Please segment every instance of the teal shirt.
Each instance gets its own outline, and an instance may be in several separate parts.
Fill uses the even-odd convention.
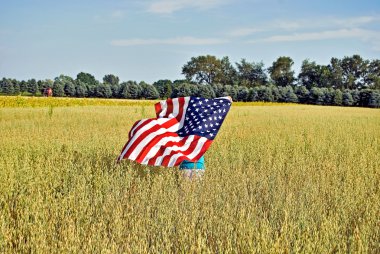
[[[204,156],[202,156],[197,162],[193,162],[185,160],[181,163],[179,168],[182,169],[205,169],[204,162]]]

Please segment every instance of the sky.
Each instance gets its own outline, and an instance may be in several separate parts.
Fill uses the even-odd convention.
[[[250,62],[263,62],[267,68],[280,56],[290,56],[295,62],[293,69],[298,72],[303,60],[309,59],[320,64],[328,64],[332,56],[340,58],[357,54],[366,59],[380,59],[380,0],[321,0],[317,1],[295,0],[109,0],[60,0],[0,0],[0,77],[23,79],[53,79],[61,74],[68,75],[75,78],[79,72],[89,72],[101,81],[105,74],[115,74],[123,81],[132,80],[152,83],[160,79],[184,79],[180,69],[193,57],[210,54],[219,57],[228,56],[232,64],[244,58]]]

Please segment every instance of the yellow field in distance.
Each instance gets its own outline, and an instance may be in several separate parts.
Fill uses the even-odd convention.
[[[140,100],[118,99],[111,99],[89,98],[80,98],[38,97],[16,96],[0,96],[0,107],[59,107],[82,106],[148,106],[160,101],[161,100]],[[234,102],[234,106],[268,106],[289,105],[289,103],[260,102]]]

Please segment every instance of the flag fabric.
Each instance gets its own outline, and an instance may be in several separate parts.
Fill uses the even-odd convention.
[[[213,99],[208,99],[197,97],[181,97],[159,102],[155,105],[155,109],[157,118],[140,120],[133,125],[129,133],[129,139],[123,148],[117,160],[129,159],[145,165],[163,166],[168,167],[178,166],[183,160],[196,161],[205,153],[215,138],[231,106],[231,101],[228,97],[224,97]]]

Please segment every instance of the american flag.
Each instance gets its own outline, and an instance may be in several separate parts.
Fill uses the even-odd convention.
[[[197,97],[181,97],[159,102],[155,106],[157,118],[140,120],[133,125],[129,133],[129,139],[123,148],[117,160],[129,159],[145,165],[162,166],[171,167],[179,165],[183,160],[196,161],[204,154],[209,147],[216,136],[231,106],[231,101],[228,97],[224,97],[213,99],[208,99]]]

